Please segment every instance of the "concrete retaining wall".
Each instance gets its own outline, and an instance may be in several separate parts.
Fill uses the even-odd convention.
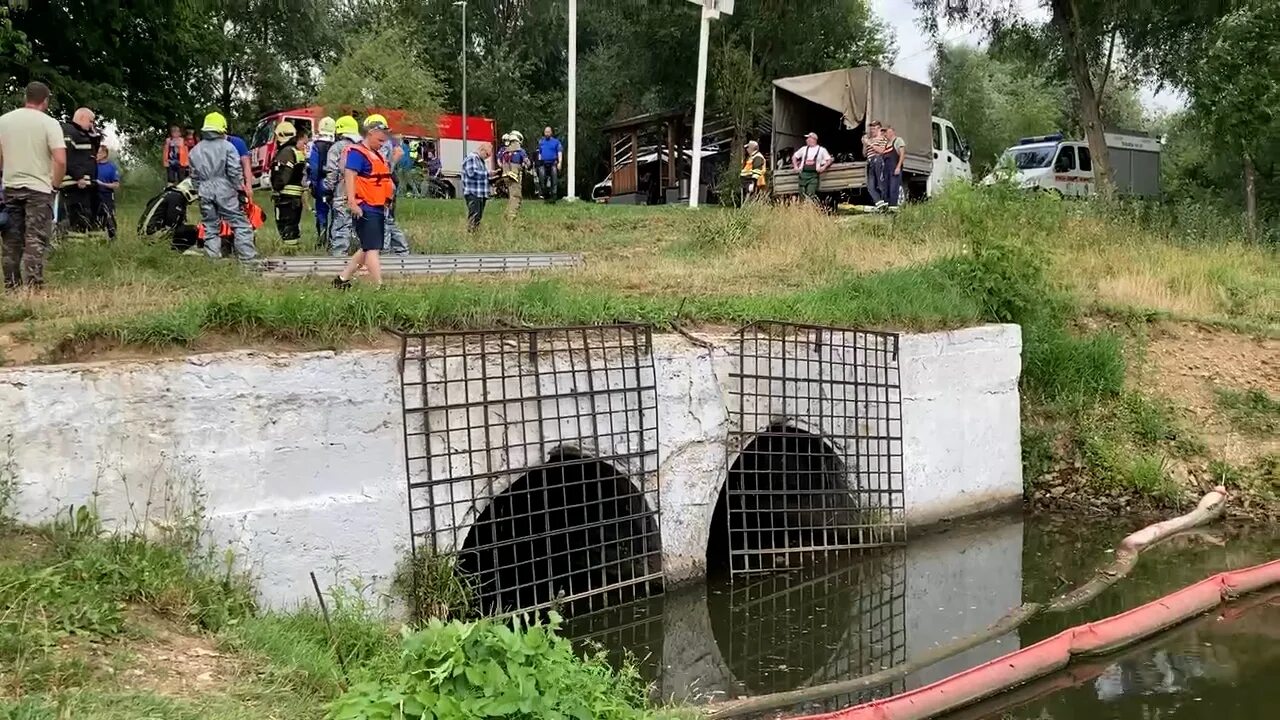
[[[273,354],[245,351],[167,360],[110,362],[0,369],[0,465],[8,463],[18,479],[17,515],[25,522],[45,521],[67,505],[96,502],[101,515],[112,524],[137,526],[163,521],[197,489],[215,541],[235,548],[259,576],[264,602],[278,607],[310,596],[309,569],[330,580],[337,576],[385,579],[408,548],[404,456],[397,352],[368,351]],[[1018,393],[1021,340],[1019,327],[1004,325],[902,337],[900,356],[907,523],[921,525],[1014,503],[1021,495]],[[654,337],[654,358],[658,391],[663,556],[668,579],[676,582],[701,576],[712,513],[725,476],[729,414],[726,402],[730,356],[718,337],[716,350],[704,350],[675,335]]]

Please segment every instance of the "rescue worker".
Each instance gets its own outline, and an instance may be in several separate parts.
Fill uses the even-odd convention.
[[[88,239],[91,232],[99,233],[98,215],[99,195],[96,185],[98,149],[102,138],[94,126],[95,116],[88,108],[79,108],[74,113],[72,121],[63,125],[64,142],[66,149],[66,171],[61,183],[60,196],[61,217],[67,220],[67,239],[81,241]]]
[[[753,140],[745,144],[744,163],[740,173],[744,205],[758,194],[762,194],[766,187],[765,173],[766,169],[766,158],[759,150],[759,143]]]
[[[389,129],[379,116],[374,115],[366,119],[364,141],[351,145],[346,153],[343,167],[344,181],[343,185],[353,222],[354,233],[359,240],[360,248],[350,259],[344,269],[333,281],[333,287],[340,289],[349,289],[351,280],[360,267],[365,267],[372,283],[381,285],[381,272],[380,255],[386,240],[385,220],[395,193],[395,186],[390,166],[379,151],[388,142]]]
[[[336,121],[330,117],[325,117],[319,122],[316,140],[311,146],[308,158],[308,177],[309,185],[314,201],[315,221],[318,245],[322,248],[327,246],[327,233],[329,222],[330,201],[325,185],[324,171],[328,153],[335,140]]]
[[[244,174],[238,151],[227,139],[227,120],[218,111],[207,114],[202,127],[202,139],[189,154],[193,184],[200,200],[201,216],[204,231],[206,255],[213,258],[221,257],[220,223],[224,220],[232,230],[236,254],[241,261],[250,261],[256,257],[253,229],[242,207],[247,198],[242,200],[241,193],[244,183]]]
[[[187,222],[187,210],[190,204],[196,201],[197,195],[192,181],[188,178],[167,186],[161,193],[147,201],[137,225],[137,232],[140,237],[167,233],[171,234],[171,245],[175,250],[184,251],[197,245],[199,238],[197,228]]]
[[[308,158],[298,146],[299,137],[292,123],[283,120],[275,127],[276,153],[271,163],[270,178],[277,230],[283,243],[287,246],[297,246],[300,236],[300,225],[303,209],[303,192]]]
[[[509,221],[515,218],[522,204],[524,171],[530,164],[529,154],[523,149],[523,135],[518,131],[512,131],[503,137],[505,147],[499,155],[499,162],[508,197],[508,201],[505,217]]]
[[[352,115],[346,115],[337,119],[335,126],[336,140],[329,150],[325,161],[324,182],[330,202],[328,237],[331,256],[344,257],[348,255],[352,225],[351,217],[347,205],[344,170],[347,150],[354,144],[361,142],[358,123]]]
[[[407,256],[410,251],[404,231],[398,226],[395,216],[395,195],[387,206],[384,221],[386,249],[398,256]],[[382,145],[379,152],[394,174],[403,169],[408,158],[405,152],[405,146],[399,137],[389,132],[387,139]],[[381,114],[371,114],[363,120],[366,131],[372,125],[390,126]],[[396,177],[395,187],[397,196],[401,185],[400,178]]]

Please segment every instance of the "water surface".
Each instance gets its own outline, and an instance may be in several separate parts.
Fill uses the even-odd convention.
[[[905,547],[867,552],[792,572],[733,579],[715,570],[706,583],[570,622],[568,631],[603,646],[617,660],[629,654],[663,699],[704,702],[779,692],[862,675],[898,665],[951,640],[981,631],[1024,601],[1044,601],[1088,579],[1096,568],[1110,561],[1113,545],[1143,522],[1101,522],[1033,517],[1007,517],[958,527],[912,540]],[[879,688],[787,709],[791,712],[835,709],[923,685],[1042,639],[1073,625],[1117,613],[1217,572],[1280,557],[1280,538],[1275,531],[1216,527],[1169,541],[1145,553],[1132,575],[1078,611],[1038,617],[1012,633]],[[1276,677],[1280,645],[1255,630],[1269,621],[1280,635],[1280,616],[1265,603],[1236,623],[1231,639],[1197,640],[1165,648],[1161,660],[1139,657],[1112,670],[1109,658],[1098,677],[1034,701],[1040,704],[997,709],[992,717],[1037,718],[1094,717],[1086,705],[1073,710],[1053,705],[1072,693],[1091,693],[1111,709],[1097,716],[1142,719],[1174,716],[1166,714],[1122,714],[1120,706],[1149,707],[1133,700],[1150,691],[1196,703],[1223,702],[1184,688],[1199,688],[1211,678]],[[1217,643],[1218,654],[1188,652],[1195,642]],[[1157,687],[1140,678],[1171,676],[1177,678]],[[1270,660],[1262,648],[1278,645]]]

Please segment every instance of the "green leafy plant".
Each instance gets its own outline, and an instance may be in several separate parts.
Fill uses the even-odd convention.
[[[440,720],[489,717],[534,718],[575,718],[579,720],[626,720],[649,717],[644,687],[633,667],[616,673],[601,655],[579,658],[569,641],[555,633],[562,620],[553,612],[548,622],[483,620],[472,622],[431,620],[420,631],[404,633],[400,672],[388,677],[371,678],[356,684],[330,707],[331,720],[379,720],[433,718]]]

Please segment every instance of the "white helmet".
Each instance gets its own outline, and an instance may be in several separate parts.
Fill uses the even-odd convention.
[[[520,131],[514,130],[509,132],[505,137],[504,135],[504,141],[508,142],[513,141],[523,144],[524,140],[523,134]]]

